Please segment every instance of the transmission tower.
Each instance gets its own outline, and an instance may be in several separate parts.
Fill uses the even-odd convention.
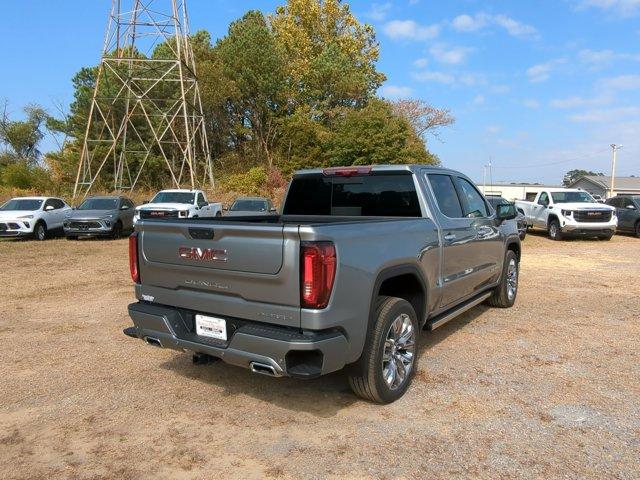
[[[213,172],[193,52],[190,43],[186,0],[113,0],[100,64],[98,70],[73,196],[86,196],[95,184],[120,191],[135,188],[143,174],[160,171],[169,176],[174,187],[213,186]]]

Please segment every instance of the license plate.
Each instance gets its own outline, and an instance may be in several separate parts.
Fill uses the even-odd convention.
[[[219,318],[206,316],[197,314],[195,317],[196,330],[196,334],[200,336],[218,339],[227,341],[226,320]]]

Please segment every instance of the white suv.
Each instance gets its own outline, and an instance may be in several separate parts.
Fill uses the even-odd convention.
[[[73,209],[59,198],[43,197],[23,197],[11,199],[0,207],[0,237],[32,237],[38,240],[45,240],[49,234],[55,231],[62,231],[64,218]]]

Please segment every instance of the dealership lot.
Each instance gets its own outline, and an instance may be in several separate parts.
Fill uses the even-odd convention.
[[[124,336],[121,329],[130,325],[126,309],[133,296],[127,261],[127,241],[0,241],[0,262],[3,266],[3,286],[0,307],[0,467],[3,478],[187,478],[323,478],[327,477],[388,478],[434,477],[519,478],[584,477],[637,478],[640,467],[640,319],[640,239],[617,235],[610,241],[574,240],[554,243],[541,234],[529,234],[524,242],[520,289],[516,306],[506,310],[476,308],[433,333],[423,333],[417,379],[402,400],[387,406],[368,404],[352,395],[341,373],[307,382],[263,377],[219,362],[208,366],[192,366],[190,355],[154,348]]]

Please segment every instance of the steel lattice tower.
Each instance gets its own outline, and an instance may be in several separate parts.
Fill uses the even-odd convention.
[[[134,189],[143,172],[152,165],[165,164],[174,187],[213,185],[213,172],[193,52],[190,43],[186,0],[113,0],[101,60],[98,70],[73,196],[85,196],[98,181],[103,186],[113,185],[115,190]]]

